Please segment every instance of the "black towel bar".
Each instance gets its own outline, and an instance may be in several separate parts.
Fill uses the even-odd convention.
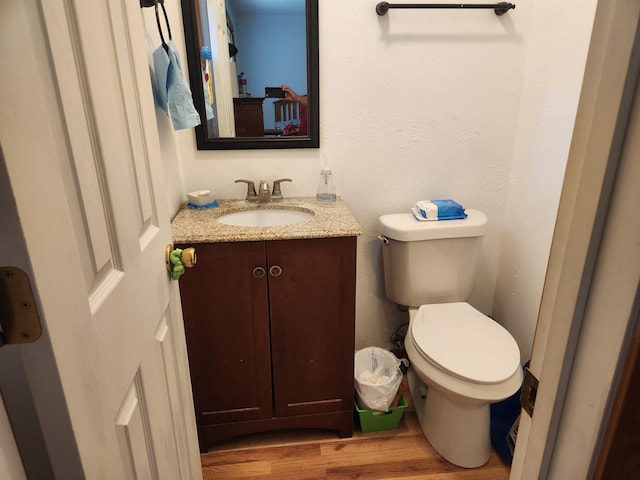
[[[389,9],[395,8],[402,9],[412,9],[416,8],[423,9],[493,9],[496,15],[502,15],[506,13],[511,9],[515,9],[515,4],[505,2],[501,2],[496,4],[391,4],[387,2],[381,2],[376,5],[376,13],[381,16],[386,15]]]

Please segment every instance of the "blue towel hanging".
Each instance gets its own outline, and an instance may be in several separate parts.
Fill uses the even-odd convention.
[[[175,130],[179,130],[193,128],[201,123],[200,116],[193,103],[193,98],[189,87],[184,77],[177,50],[175,45],[172,41],[171,30],[163,0],[155,0],[155,12],[157,25],[162,44],[152,54],[154,65],[154,83],[157,103],[171,118]],[[158,3],[161,4],[170,40],[166,41],[162,31],[158,9]]]

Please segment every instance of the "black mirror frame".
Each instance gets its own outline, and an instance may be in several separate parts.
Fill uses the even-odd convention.
[[[191,90],[196,108],[200,114],[202,122],[200,126],[195,127],[197,150],[268,149],[303,148],[319,148],[319,53],[318,0],[305,0],[307,40],[307,77],[308,89],[307,93],[308,103],[307,110],[309,131],[309,135],[305,137],[275,137],[271,138],[245,137],[240,138],[232,137],[209,138],[204,127],[207,123],[204,110],[204,93],[201,78],[200,50],[198,33],[199,29],[199,20],[195,4],[196,0],[181,0],[186,49]]]

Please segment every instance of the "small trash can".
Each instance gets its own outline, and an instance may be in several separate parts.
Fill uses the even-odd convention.
[[[358,415],[360,426],[362,432],[370,432],[387,430],[391,430],[398,427],[404,411],[407,406],[407,403],[403,395],[398,391],[398,396],[397,405],[392,405],[389,410],[385,412],[360,407],[357,397],[355,404],[356,411]]]
[[[355,352],[354,367],[354,381],[356,393],[356,410],[359,417],[361,428],[363,432],[392,429],[397,427],[407,404],[399,389],[403,377],[403,373],[400,367],[402,362],[391,352],[377,347],[368,347]]]

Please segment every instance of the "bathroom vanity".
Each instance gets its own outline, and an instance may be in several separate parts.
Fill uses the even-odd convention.
[[[202,210],[183,208],[172,223],[176,248],[196,247],[197,265],[180,278],[180,286],[200,446],[203,453],[216,441],[255,432],[295,428],[317,428],[337,430],[341,437],[351,436],[353,420],[353,373],[356,255],[356,238],[362,231],[342,201],[324,204],[308,197],[261,205],[225,200],[217,208]],[[222,224],[217,220],[228,213],[260,209],[291,209],[312,212],[314,217],[298,223],[275,226],[235,226]]]

